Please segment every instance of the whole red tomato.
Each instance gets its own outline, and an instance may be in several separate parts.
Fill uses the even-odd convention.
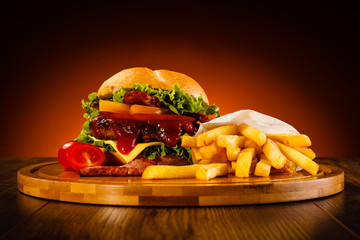
[[[77,171],[82,168],[93,166],[99,166],[103,164],[104,158],[104,153],[97,147],[93,145],[85,143],[74,141],[69,141],[63,145],[60,149],[58,153],[58,159],[60,164],[64,169],[69,170],[73,170]]]
[[[76,142],[74,141],[71,141],[67,142],[59,149],[58,154],[58,159],[59,163],[64,169],[69,170],[73,170],[73,169],[68,161],[68,155],[69,149],[70,149],[72,145],[76,144]]]

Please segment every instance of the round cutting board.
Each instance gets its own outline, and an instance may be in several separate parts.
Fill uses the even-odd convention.
[[[133,176],[95,177],[81,177],[75,171],[66,171],[56,162],[50,162],[30,166],[20,169],[17,176],[19,191],[32,196],[53,200],[92,204],[140,206],[203,206],[255,204],[285,202],[312,199],[331,195],[341,192],[344,188],[344,171],[334,166],[320,165],[320,171],[316,176],[312,176],[302,169],[292,176],[282,173],[275,173],[268,177],[260,177],[252,176],[248,178],[240,178],[230,175],[213,179],[209,181],[201,181],[194,178],[184,179],[148,180]]]

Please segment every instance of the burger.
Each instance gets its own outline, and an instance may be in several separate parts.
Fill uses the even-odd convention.
[[[84,116],[86,120],[79,135],[74,141],[93,145],[102,150],[105,156],[102,166],[134,166],[138,163],[142,164],[146,162],[153,164],[182,165],[192,164],[191,149],[181,147],[181,138],[185,135],[195,135],[200,123],[209,121],[214,117],[220,116],[219,109],[216,105],[210,105],[206,94],[202,87],[193,79],[184,74],[166,70],[152,70],[141,66],[123,70],[109,78],[100,86],[99,90],[88,95],[88,100],[82,100],[82,105],[86,112]],[[127,170],[125,174],[117,175],[134,175]],[[98,173],[100,168],[96,168]]]

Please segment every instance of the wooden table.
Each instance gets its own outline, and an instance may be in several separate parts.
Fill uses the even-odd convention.
[[[341,167],[345,172],[345,191],[336,195],[314,200],[286,203],[242,206],[210,207],[129,207],[88,205],[53,201],[35,198],[23,194],[18,191],[16,185],[16,173],[20,168],[33,164],[54,161],[54,158],[4,158],[0,160],[3,166],[0,171],[0,217],[0,239],[7,239],[247,239],[251,238],[258,239],[360,239],[360,158],[348,158],[316,159],[318,163]]]

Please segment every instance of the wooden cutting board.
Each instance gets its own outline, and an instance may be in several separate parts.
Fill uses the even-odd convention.
[[[285,202],[312,199],[331,195],[341,192],[344,188],[344,171],[334,166],[320,165],[320,170],[317,176],[311,176],[305,170],[298,171],[293,177],[283,173],[276,173],[269,177],[260,177],[252,176],[248,178],[238,178],[232,175],[221,177],[208,181],[199,181],[194,178],[188,179],[146,180],[136,176],[126,177],[122,176],[112,177],[81,177],[75,171],[65,171],[56,161],[28,166],[19,170],[17,175],[19,191],[32,196],[48,199],[61,201],[93,204],[139,206],[202,206],[235,205],[255,204]]]

